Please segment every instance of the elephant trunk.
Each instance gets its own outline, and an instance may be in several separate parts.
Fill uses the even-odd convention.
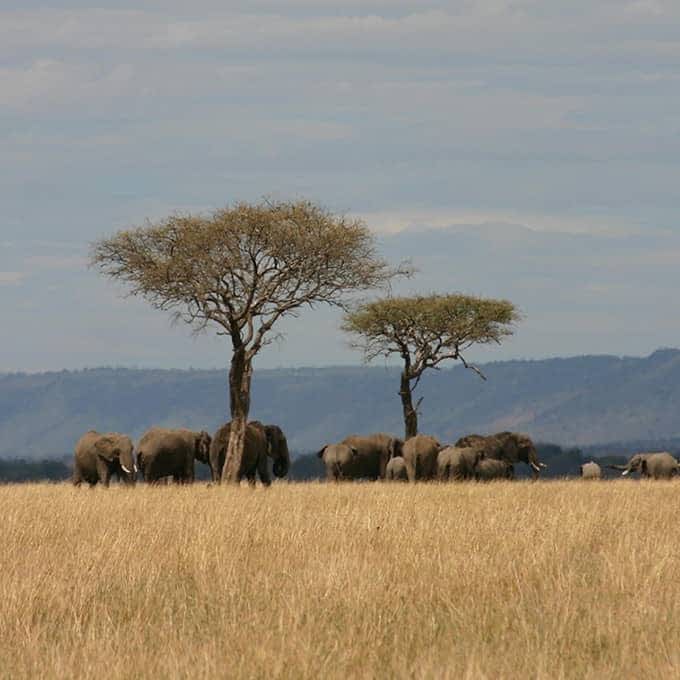
[[[128,484],[134,484],[136,479],[138,469],[135,460],[134,455],[132,451],[128,452],[126,451],[121,454],[118,462],[123,474],[123,481]]]
[[[282,439],[279,443],[278,455],[273,464],[273,473],[278,478],[283,478],[288,474],[290,466],[290,458],[286,440],[283,436]]]
[[[527,452],[527,456],[526,461],[532,469],[536,474],[540,473],[542,469],[547,468],[547,465],[538,461],[537,453],[535,447],[531,446]]]

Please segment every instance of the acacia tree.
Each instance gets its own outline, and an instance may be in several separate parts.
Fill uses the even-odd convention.
[[[476,372],[481,378],[486,379],[480,370],[465,359],[463,353],[474,344],[500,343],[505,337],[512,335],[514,325],[521,317],[512,302],[457,294],[441,295],[433,294],[426,296],[388,298],[364,304],[344,316],[343,329],[354,336],[353,346],[363,349],[366,362],[381,356],[399,355],[403,361],[399,393],[402,404],[406,439],[418,433],[418,410],[422,397],[414,407],[413,393],[425,371],[431,368],[437,369],[446,360],[458,360],[466,367]]]
[[[144,226],[121,231],[113,236],[93,243],[90,263],[108,277],[126,284],[132,294],[143,297],[155,308],[169,311],[198,330],[211,326],[230,339],[232,352],[229,374],[231,425],[227,457],[222,473],[222,481],[238,481],[241,466],[250,401],[253,360],[263,347],[272,341],[274,328],[279,320],[320,303],[343,307],[345,293],[381,287],[395,275],[408,272],[404,267],[393,268],[377,256],[373,237],[363,221],[334,215],[312,202],[264,202],[257,204],[239,203],[208,215],[175,215]]]

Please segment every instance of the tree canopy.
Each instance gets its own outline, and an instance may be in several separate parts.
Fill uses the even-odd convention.
[[[105,275],[126,285],[131,293],[142,297],[157,309],[166,310],[200,330],[212,325],[230,338],[233,351],[230,372],[230,403],[233,426],[225,471],[230,465],[229,479],[236,480],[242,454],[245,425],[250,406],[250,387],[253,359],[263,346],[271,342],[275,325],[283,317],[297,314],[301,308],[324,304],[345,307],[345,293],[377,288],[389,282],[396,274],[407,273],[406,267],[393,267],[378,256],[372,234],[362,220],[336,215],[309,201],[281,202],[263,201],[257,204],[238,203],[207,215],[172,215],[157,222],[119,232],[92,245],[91,263]]]
[[[406,437],[417,434],[417,405],[413,407],[412,394],[426,369],[439,367],[442,362],[449,360],[459,360],[465,367],[473,369],[483,378],[481,371],[467,361],[463,353],[475,344],[499,343],[514,332],[514,326],[521,317],[513,303],[505,300],[490,299],[460,294],[432,294],[409,297],[391,297],[366,303],[345,315],[343,329],[355,337],[353,345],[363,350],[366,361],[382,356],[398,355],[404,361],[400,392],[404,414]]]

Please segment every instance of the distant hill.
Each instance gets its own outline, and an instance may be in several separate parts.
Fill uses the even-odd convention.
[[[571,447],[591,448],[601,455],[607,453],[610,441],[623,451],[631,441],[643,446],[660,442],[669,448],[680,445],[680,350],[660,350],[646,358],[623,358],[612,356],[589,356],[561,359],[498,362],[484,365],[487,382],[459,366],[426,375],[418,389],[418,397],[423,395],[421,429],[449,442],[466,433],[515,429],[529,432],[536,440]],[[128,432],[136,438],[151,425],[183,426],[214,431],[228,413],[226,371],[139,370],[102,368],[70,372],[0,375],[0,457],[34,460],[68,455],[80,434],[90,428]],[[334,367],[255,371],[252,418],[278,423],[286,430],[293,452],[310,452],[349,433],[383,430],[399,433],[403,430],[398,395],[398,369],[382,367]]]

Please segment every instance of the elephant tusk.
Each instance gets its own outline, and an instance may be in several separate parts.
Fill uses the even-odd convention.
[[[542,468],[547,469],[548,467],[548,465],[544,463],[540,462],[539,463],[538,465]]]
[[[131,474],[131,471],[122,464],[121,463],[121,467],[125,473],[130,474]]]
[[[133,467],[134,473],[137,473],[138,471],[137,465],[135,464],[133,464]]]
[[[622,472],[622,476],[625,476],[629,474],[630,470],[625,470]]]
[[[532,462],[530,465],[534,471],[539,472],[540,472],[541,468],[540,466]]]

